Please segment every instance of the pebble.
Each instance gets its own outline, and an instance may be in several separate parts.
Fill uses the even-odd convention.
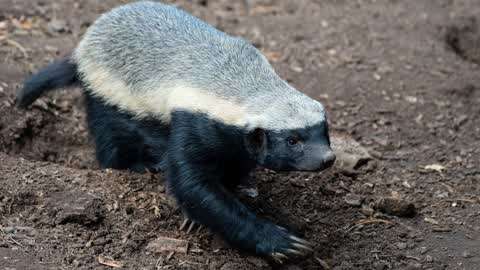
[[[471,253],[467,250],[466,250],[462,252],[462,257],[466,258],[470,258],[473,257]]]
[[[4,227],[3,229],[4,233],[9,234],[14,234],[16,230],[15,231],[15,227]]]
[[[416,212],[416,208],[414,204],[410,202],[401,199],[390,197],[385,197],[377,200],[374,205],[374,209],[376,209],[387,214],[402,217],[411,217],[415,216]]]
[[[47,201],[47,206],[54,218],[55,224],[61,224],[74,223],[86,226],[89,226],[100,223],[105,217],[105,209],[103,201],[99,198],[89,193],[81,191],[69,191],[67,192],[59,192],[52,194],[50,198]]]
[[[397,248],[401,250],[403,250],[407,248],[407,244],[404,242],[400,242],[396,244]]]
[[[52,32],[57,32],[57,33],[65,31],[67,28],[67,24],[65,20],[55,19],[53,19],[53,20],[49,22],[47,26],[49,31]]]
[[[344,197],[344,201],[349,205],[357,207],[361,206],[363,201],[364,201],[364,198],[359,195],[354,194],[350,193]]]
[[[374,209],[369,206],[363,205],[362,204],[362,209],[361,207],[360,212],[366,216],[370,216],[374,215],[375,212]]]
[[[331,142],[332,148],[335,152],[336,156],[335,166],[341,169],[343,173],[348,175],[358,173],[358,169],[369,162],[372,158],[368,151],[350,136],[346,134],[336,133],[331,133]]]

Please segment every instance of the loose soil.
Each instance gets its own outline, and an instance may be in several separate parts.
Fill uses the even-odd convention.
[[[259,170],[254,177],[259,186],[260,196],[248,202],[259,214],[291,228],[315,244],[314,254],[280,265],[235,251],[206,230],[189,234],[178,229],[183,216],[165,191],[162,175],[142,175],[125,172],[98,169],[86,127],[83,102],[80,90],[52,93],[40,99],[26,112],[13,107],[15,94],[26,76],[52,60],[70,52],[86,29],[99,14],[126,1],[64,0],[0,0],[0,269],[194,269],[480,269],[480,16],[480,2],[476,0],[385,1],[371,0],[316,0],[248,1],[248,13],[243,1],[183,0],[175,3],[226,32],[246,38],[265,53],[280,74],[296,87],[325,104],[333,131],[348,134],[366,148],[374,160],[347,171],[337,167],[321,173],[277,173]],[[148,244],[163,237],[173,238],[172,243],[187,243],[187,248],[158,252]],[[393,200],[402,203],[384,210]],[[407,215],[402,215],[402,205],[406,205]]]

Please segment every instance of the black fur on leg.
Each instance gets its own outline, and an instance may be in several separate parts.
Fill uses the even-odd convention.
[[[159,121],[152,119],[137,120],[134,116],[121,111],[115,106],[105,104],[101,99],[92,95],[86,89],[85,94],[87,109],[87,117],[89,128],[91,135],[94,139],[96,147],[96,156],[99,163],[102,168],[126,169],[137,172],[145,172],[146,169],[153,171],[157,171],[163,168],[163,161],[166,149],[166,145],[168,138],[168,127]]]
[[[223,236],[230,244],[241,249],[260,255],[276,258],[282,258],[288,255],[298,255],[303,247],[307,248],[300,239],[295,237],[284,229],[268,221],[259,218],[243,204],[226,188],[228,182],[239,176],[244,176],[255,167],[255,160],[252,159],[244,145],[245,132],[238,128],[213,121],[201,115],[178,111],[172,114],[171,131],[168,147],[167,178],[174,195],[182,209],[190,219],[197,223],[204,225],[213,231]]]

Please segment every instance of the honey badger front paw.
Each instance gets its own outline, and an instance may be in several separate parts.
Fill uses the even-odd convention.
[[[257,254],[269,257],[279,263],[282,263],[286,260],[292,257],[304,256],[313,251],[311,243],[292,234],[284,228],[269,222],[262,222],[257,225],[257,240],[255,248]]]

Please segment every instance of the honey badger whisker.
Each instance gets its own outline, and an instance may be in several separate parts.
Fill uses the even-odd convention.
[[[262,256],[286,260],[290,254],[301,255],[312,246],[307,241],[293,236],[288,230],[258,216],[237,198],[233,191],[245,181],[257,166],[279,171],[320,171],[332,166],[335,156],[330,146],[327,118],[322,104],[297,90],[279,76],[262,53],[244,39],[228,35],[176,7],[155,2],[139,1],[116,8],[100,16],[89,28],[72,54],[49,65],[30,77],[17,95],[17,106],[25,108],[47,91],[77,84],[81,86],[85,95],[88,127],[95,143],[96,157],[101,167],[141,172],[161,170],[165,174],[169,193],[173,195],[182,211],[188,217],[179,228],[190,233],[196,225],[202,225],[221,236],[234,247]],[[256,190],[251,189],[248,194],[256,197]]]

